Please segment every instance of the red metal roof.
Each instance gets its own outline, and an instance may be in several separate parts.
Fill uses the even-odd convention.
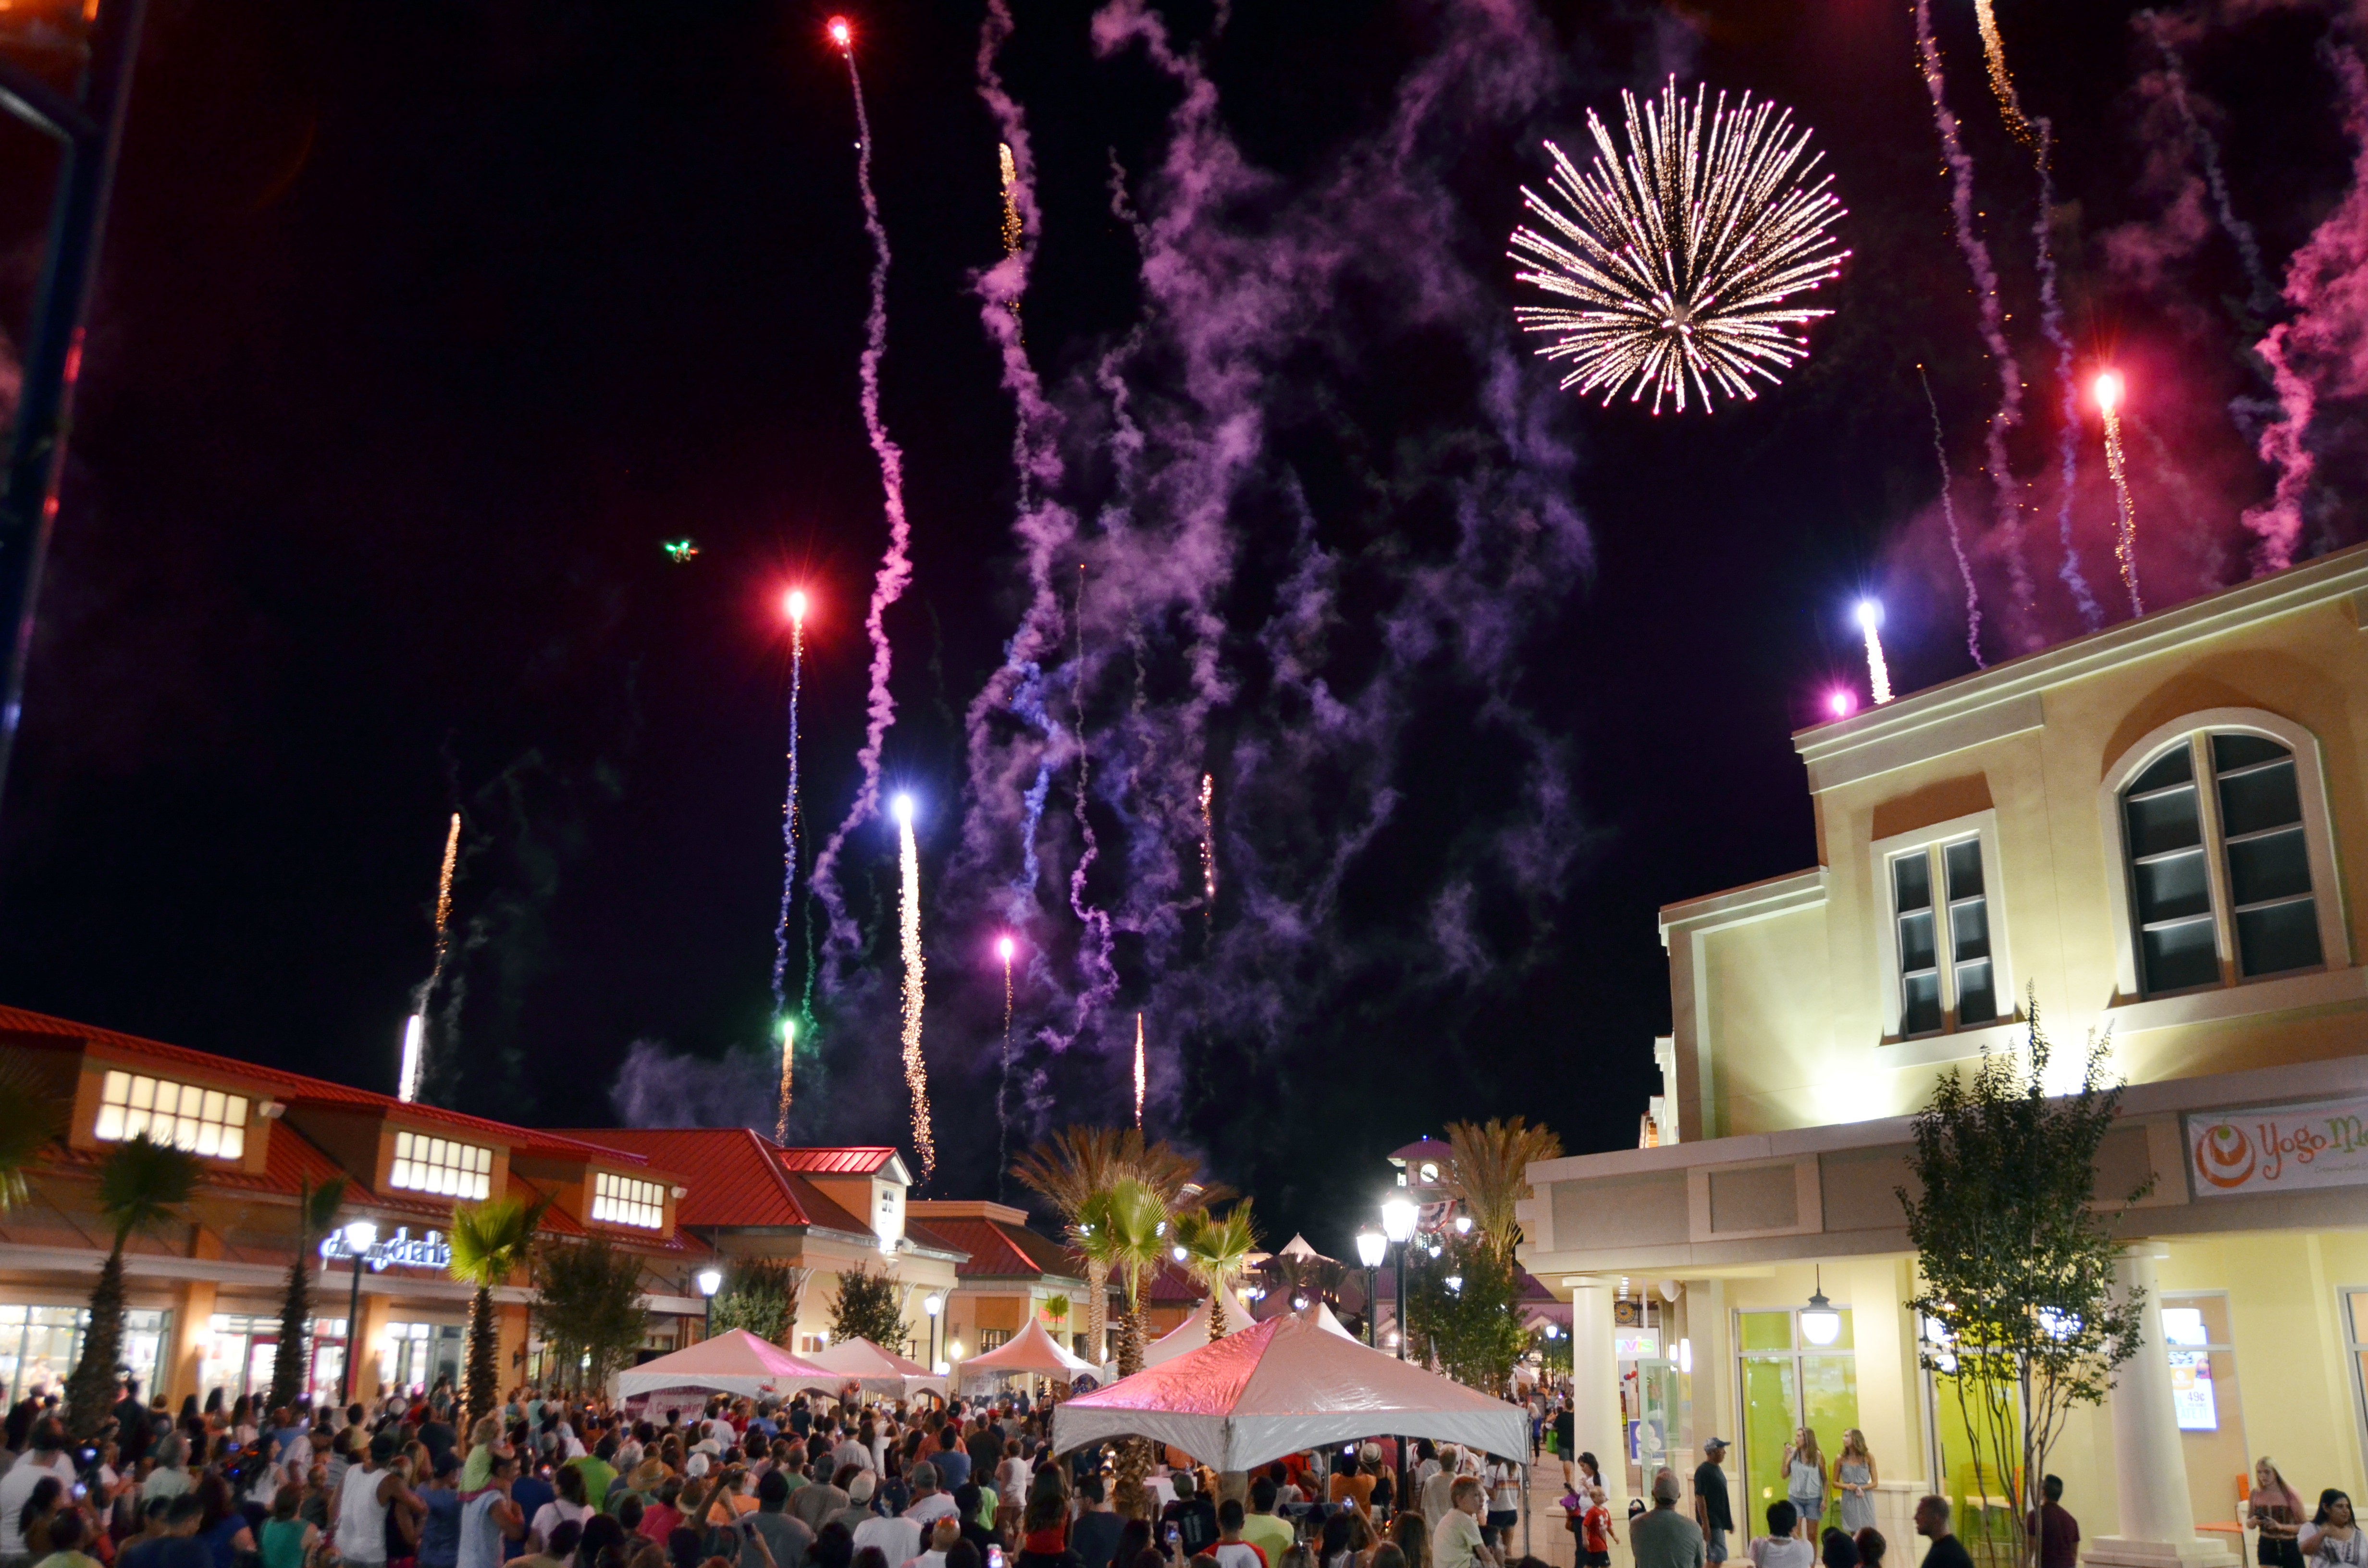
[[[541,1131],[518,1127],[366,1090],[13,1007],[0,1006],[0,1040],[14,1036],[20,1044],[95,1047],[103,1057],[122,1056],[173,1064],[266,1087],[287,1101],[369,1109],[411,1120],[467,1129],[521,1152],[574,1159],[605,1158],[640,1163],[631,1151]]]
[[[603,1137],[683,1177],[689,1192],[677,1205],[677,1224],[695,1227],[818,1226],[861,1234],[870,1233],[870,1225],[825,1196],[803,1177],[782,1169],[780,1146],[747,1128],[689,1128],[682,1129],[622,1129],[579,1135]]]
[[[917,1222],[908,1219],[908,1231],[923,1226],[948,1244],[948,1249],[969,1253],[968,1258],[957,1266],[958,1278],[1052,1275],[1082,1279],[1082,1268],[1062,1246],[1021,1228],[982,1218],[955,1218],[932,1213]]]
[[[806,1175],[871,1175],[897,1157],[897,1150],[884,1146],[848,1146],[840,1147],[800,1148],[778,1147],[778,1158],[783,1169]]]

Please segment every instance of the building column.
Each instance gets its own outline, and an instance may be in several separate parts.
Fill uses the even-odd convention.
[[[1578,1450],[1595,1454],[1606,1491],[1608,1511],[1614,1521],[1624,1521],[1626,1511],[1625,1434],[1620,1401],[1619,1374],[1613,1346],[1613,1282],[1599,1278],[1576,1290],[1573,1298],[1573,1397],[1574,1439]]]
[[[217,1287],[214,1281],[192,1279],[177,1282],[172,1289],[171,1345],[161,1348],[156,1392],[166,1394],[175,1412],[186,1396],[194,1393],[202,1398],[201,1380],[204,1351],[211,1338],[211,1320],[216,1305]]]
[[[2142,1247],[2116,1261],[2117,1284],[2123,1291],[2144,1290],[2140,1346],[2135,1355],[2116,1370],[2116,1383],[2107,1399],[2114,1441],[2120,1533],[2084,1543],[2083,1558],[2089,1562],[2147,1568],[2187,1568],[2236,1562],[2236,1554],[2221,1540],[2198,1538],[2173,1402],[2157,1285],[2155,1256]]]

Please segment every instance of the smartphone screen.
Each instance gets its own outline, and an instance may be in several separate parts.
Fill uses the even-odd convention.
[[[1171,1548],[1180,1545],[1180,1530],[1178,1525],[1171,1523],[1166,1527],[1166,1541]]]
[[[986,1568],[1005,1568],[1005,1554],[1002,1547],[990,1545],[986,1556]]]

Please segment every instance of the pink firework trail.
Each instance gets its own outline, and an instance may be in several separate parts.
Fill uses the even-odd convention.
[[[2072,515],[2078,474],[2078,451],[2081,425],[2072,344],[2064,327],[2057,265],[2052,248],[2051,216],[2054,205],[2052,165],[2053,131],[2051,119],[2042,117],[2031,121],[2036,136],[2035,153],[2039,181],[2039,208],[2033,225],[2040,288],[2042,333],[2056,352],[2056,371],[2060,393],[2058,452],[2059,481],[2058,531],[2063,558],[2057,575],[2072,594],[2088,631],[2101,627],[2103,613],[2083,574],[2073,538]]]
[[[828,34],[847,62],[858,131],[858,176],[866,230],[874,250],[866,341],[860,361],[860,405],[867,434],[882,471],[889,543],[879,569],[865,621],[871,650],[865,739],[857,757],[861,775],[853,806],[816,855],[810,884],[827,910],[833,957],[849,944],[844,902],[834,878],[837,860],[850,832],[879,814],[881,762],[885,733],[894,722],[895,708],[889,686],[894,654],[884,629],[884,611],[900,598],[913,578],[908,551],[910,530],[905,505],[902,452],[888,433],[880,410],[880,373],[887,335],[885,289],[892,256],[871,177],[872,147],[866,106],[852,48],[850,27],[842,17],[831,18]]]
[[[1986,667],[1979,645],[1981,612],[1973,574],[1964,551],[1952,495],[1953,478],[1947,457],[1943,428],[1924,367],[1918,363],[1918,374],[1931,415],[1935,449],[1941,479],[1940,494],[1948,538],[1966,590],[1967,643],[1970,655],[1977,668]]]
[[[2011,591],[2018,606],[2028,609],[2032,600],[2032,586],[2023,548],[2020,506],[2015,497],[2006,445],[2007,433],[2021,421],[2020,369],[2003,330],[1998,273],[1988,249],[1975,227],[1974,164],[1964,145],[1959,122],[1946,104],[1942,62],[1931,26],[1930,0],[1916,0],[1915,16],[1919,62],[1952,184],[1951,206],[1955,237],[1973,278],[1982,338],[1999,372],[2000,401],[1986,433],[1986,460],[1994,490],[1997,522],[2006,544]]]

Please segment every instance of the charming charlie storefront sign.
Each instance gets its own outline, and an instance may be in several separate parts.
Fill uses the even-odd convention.
[[[2284,1190],[2368,1184],[2368,1096],[2342,1100],[2234,1111],[2208,1111],[2187,1114],[2184,1120],[2193,1189],[2198,1197],[2237,1196]]]

